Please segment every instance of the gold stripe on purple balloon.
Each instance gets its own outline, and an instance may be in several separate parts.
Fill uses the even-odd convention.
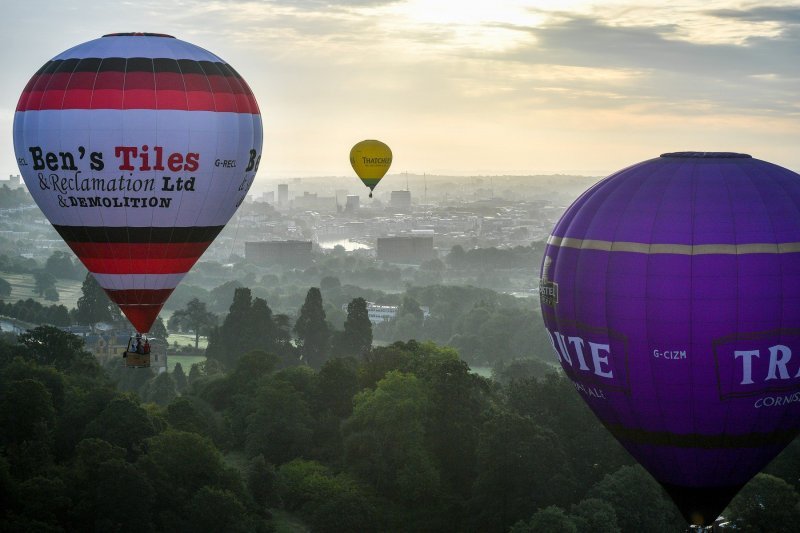
[[[766,254],[775,254],[796,253],[800,252],[800,242],[774,243],[724,244],[708,244],[696,245],[674,244],[653,244],[619,241],[567,238],[551,235],[546,243],[551,246],[584,250],[590,250],[626,252],[649,254],[702,255],[716,254],[721,255]]]

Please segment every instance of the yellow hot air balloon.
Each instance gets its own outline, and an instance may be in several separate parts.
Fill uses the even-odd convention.
[[[358,176],[366,186],[370,188],[370,199],[372,196],[372,192],[391,165],[392,161],[392,154],[391,150],[385,143],[375,140],[364,140],[354,145],[350,152],[350,161],[353,168]]]

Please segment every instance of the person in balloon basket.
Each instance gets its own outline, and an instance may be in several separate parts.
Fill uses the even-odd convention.
[[[142,354],[144,353],[144,349],[142,344],[141,335],[137,333],[134,348],[134,352],[138,354]]]
[[[143,346],[143,354],[148,355],[150,354],[151,349],[149,341],[149,339],[145,339]]]

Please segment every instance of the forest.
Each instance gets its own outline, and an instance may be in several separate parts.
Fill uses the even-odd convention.
[[[512,358],[497,365],[492,379],[476,375],[453,347],[413,340],[372,347],[372,330],[363,298],[350,301],[342,330],[326,322],[320,289],[311,287],[293,325],[245,288],[237,288],[226,316],[210,332],[206,363],[154,376],[148,369],[127,370],[114,360],[101,365],[77,337],[51,326],[41,326],[19,336],[4,334],[0,347],[0,501],[4,501],[0,527],[4,531],[287,531],[287,523],[314,532],[387,531],[573,532],[684,531],[687,526],[658,484],[639,467],[585,406],[570,381],[539,361]],[[800,515],[799,478],[800,442],[796,441],[735,498],[723,515],[741,531],[792,531]]]
[[[401,290],[381,290],[387,276],[402,280],[404,274],[334,250],[309,269],[257,272],[245,263],[237,264],[238,277],[217,263],[202,263],[171,299],[168,320],[158,320],[153,331],[161,338],[180,331],[194,336],[195,346],[182,349],[206,355],[203,363],[158,374],[146,369],[125,369],[118,359],[98,360],[78,338],[58,328],[77,324],[122,323],[122,316],[89,274],[65,252],[55,252],[43,263],[0,254],[0,272],[33,276],[38,299],[8,301],[9,289],[0,282],[0,315],[42,325],[17,336],[5,332],[0,341],[0,528],[4,531],[428,531],[523,532],[684,531],[687,526],[666,494],[595,418],[557,366],[542,328],[529,327],[540,320],[530,302],[484,287],[438,283],[446,270],[450,278],[530,262],[536,246],[505,251],[453,249],[444,261],[423,266]],[[725,522],[741,531],[790,531],[800,516],[800,441],[795,441],[742,491],[723,514]],[[70,308],[46,295],[56,279],[82,284],[76,307]],[[373,325],[367,315],[367,301],[398,306],[396,318]],[[475,373],[471,367],[491,368],[491,378]]]

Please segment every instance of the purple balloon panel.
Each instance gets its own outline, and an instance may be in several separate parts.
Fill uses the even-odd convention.
[[[800,428],[800,176],[784,168],[739,154],[717,153],[673,153],[631,166],[597,183],[567,209],[549,239],[541,270],[540,291],[543,316],[555,353],[566,374],[597,416],[634,456],[661,484],[693,489],[741,487],[794,438]]]

